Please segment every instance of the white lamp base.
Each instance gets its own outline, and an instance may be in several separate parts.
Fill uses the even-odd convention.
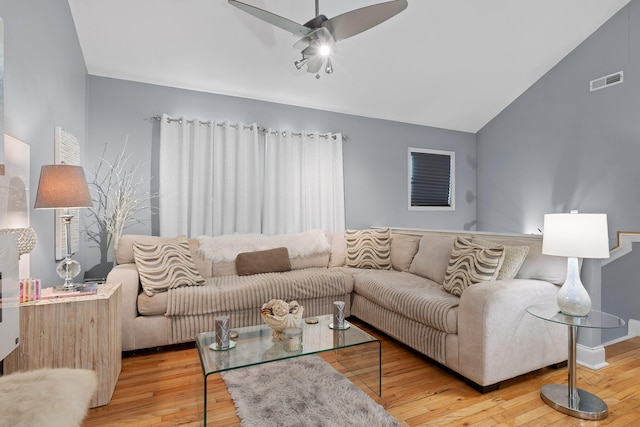
[[[562,313],[573,316],[585,316],[591,311],[591,301],[589,296],[580,279],[579,265],[577,257],[568,257],[567,274],[565,282],[557,294],[557,305]]]

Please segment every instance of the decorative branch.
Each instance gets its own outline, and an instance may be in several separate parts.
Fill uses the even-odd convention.
[[[94,206],[90,211],[93,220],[89,227],[88,235],[90,240],[96,243],[101,251],[101,263],[106,263],[109,247],[115,249],[121,236],[126,228],[134,224],[140,224],[145,222],[138,217],[139,213],[150,209],[149,196],[140,198],[140,190],[144,181],[139,172],[142,165],[140,161],[129,166],[131,155],[126,155],[126,140],[122,152],[116,156],[112,163],[105,158],[107,146],[105,145],[99,162],[94,171],[93,180],[90,185]]]

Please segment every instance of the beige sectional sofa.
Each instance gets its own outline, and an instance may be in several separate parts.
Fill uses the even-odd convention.
[[[239,235],[189,239],[187,252],[203,281],[199,286],[183,286],[158,292],[142,287],[133,246],[172,245],[177,240],[160,237],[130,235],[121,237],[116,254],[117,265],[110,273],[106,281],[122,283],[123,351],[160,346],[193,340],[197,332],[213,330],[213,317],[223,314],[229,316],[233,328],[261,323],[260,310],[262,303],[274,298],[299,301],[305,308],[305,317],[331,313],[334,300],[346,301],[346,314],[355,316],[461,375],[482,392],[494,388],[503,380],[567,360],[567,331],[562,326],[539,320],[525,312],[528,305],[553,302],[566,273],[566,259],[541,255],[541,236],[407,230],[394,230],[390,237],[373,257],[375,267],[378,255],[386,256],[390,269],[356,268],[363,265],[371,266],[370,248],[355,246],[343,233],[321,234],[317,231],[296,234],[292,239],[259,241],[258,236]],[[457,236],[476,246],[501,248],[500,252],[526,249],[520,265],[508,265],[503,254],[491,279],[455,291],[456,266],[451,266]],[[235,258],[238,253],[249,253],[257,266],[275,264],[261,255],[265,248],[287,246],[290,265],[277,271],[253,274],[236,270]],[[495,279],[508,269],[513,278]],[[361,258],[353,257],[354,251],[361,251]]]

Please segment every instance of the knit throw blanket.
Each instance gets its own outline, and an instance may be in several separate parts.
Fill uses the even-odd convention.
[[[323,230],[310,230],[305,232],[276,235],[252,234],[236,234],[217,236],[198,236],[199,250],[203,256],[216,262],[224,262],[235,261],[239,253],[258,251],[282,247],[287,247],[290,258],[303,257],[327,253],[332,249]]]

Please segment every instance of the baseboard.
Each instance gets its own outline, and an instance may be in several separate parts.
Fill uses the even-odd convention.
[[[630,319],[628,322],[628,334],[622,337],[603,343],[603,345],[592,348],[579,344],[577,344],[576,353],[576,362],[581,365],[595,370],[600,369],[608,365],[606,361],[605,348],[606,346],[621,342],[635,337],[640,335],[640,320]]]
[[[604,346],[599,346],[592,348],[579,344],[577,344],[576,349],[576,363],[594,370],[597,370],[607,366],[608,364],[605,359],[605,350]]]
[[[623,336],[607,342],[603,344],[605,347],[614,344],[639,336],[640,336],[640,320],[630,319],[628,322],[628,331],[627,335]]]

